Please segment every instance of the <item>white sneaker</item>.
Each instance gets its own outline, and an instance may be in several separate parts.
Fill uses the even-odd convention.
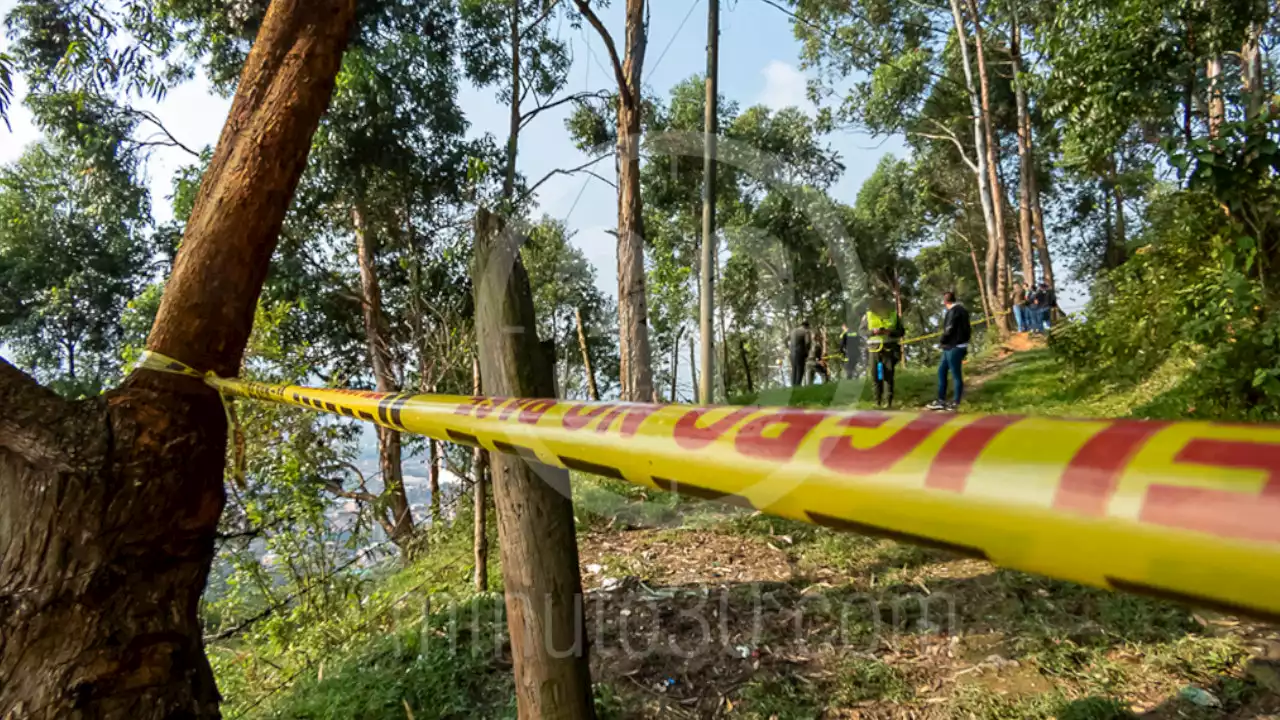
[[[927,405],[925,409],[933,411],[941,411],[949,409],[947,404],[944,401],[936,400],[931,403]]]

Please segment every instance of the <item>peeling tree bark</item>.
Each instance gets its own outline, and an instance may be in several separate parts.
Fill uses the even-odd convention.
[[[197,609],[213,557],[216,528],[224,504],[225,416],[217,395],[199,380],[149,371],[134,372],[117,390],[85,401],[66,402],[0,360],[0,400],[7,409],[0,421],[0,712],[4,718],[134,720],[219,717],[217,689],[204,652]],[[306,162],[310,140],[329,99],[354,16],[354,0],[274,0],[248,58],[212,162],[205,174],[147,348],[225,376],[237,374],[258,298],[288,205]]]
[[[980,113],[986,157],[986,168],[991,196],[996,245],[994,282],[992,282],[992,269],[987,267],[988,287],[992,294],[992,305],[997,311],[997,315],[990,320],[1003,336],[1009,333],[1008,309],[1008,246],[1003,215],[1004,195],[999,176],[999,155],[991,115],[989,75],[987,71],[981,18],[976,0],[967,0],[974,26],[974,41],[978,72],[981,102]],[[992,260],[989,254],[988,263]]]
[[[988,165],[989,156],[985,150],[986,143],[982,120],[983,116],[982,107],[974,78],[967,42],[967,33],[960,5],[960,0],[949,0],[959,46],[971,112],[976,156],[975,170],[987,239],[984,273],[987,303],[992,309],[1003,308],[996,291],[998,280],[998,261],[1004,233],[997,225]]]
[[[356,240],[357,258],[361,283],[363,316],[367,346],[378,392],[393,393],[399,390],[393,371],[386,320],[382,310],[381,290],[377,270],[378,239],[364,212],[357,207],[352,209],[352,220]],[[400,550],[405,561],[413,557],[414,527],[403,479],[401,433],[378,425],[379,463],[384,488],[380,496],[380,507],[375,508],[375,515],[389,538]]]
[[[1216,138],[1220,135],[1221,127],[1225,120],[1225,102],[1223,90],[1221,85],[1222,67],[1221,57],[1215,55],[1207,61],[1206,75],[1209,87],[1208,112],[1208,129],[1210,138]]]
[[[583,601],[568,473],[523,457],[500,453],[492,456],[495,501],[519,714],[523,718],[594,718],[583,612]],[[531,289],[519,252],[520,238],[503,230],[500,219],[482,208],[476,215],[475,301],[484,393],[492,396],[546,398],[554,388],[553,373],[537,341]]]
[[[617,241],[619,334],[621,392],[623,399],[638,402],[651,402],[654,398],[651,352],[648,334],[646,281],[644,267],[644,235],[639,150],[641,138],[642,104],[641,91],[642,73],[647,45],[647,25],[645,15],[646,0],[625,0],[625,56],[620,59],[614,40],[586,0],[575,0],[576,6],[600,36],[608,52],[619,93],[616,129],[616,149],[618,160],[618,218]]]

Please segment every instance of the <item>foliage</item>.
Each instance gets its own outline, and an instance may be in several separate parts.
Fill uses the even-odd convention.
[[[50,140],[30,147],[18,161],[0,171],[0,311],[0,339],[13,349],[18,364],[33,372],[37,379],[72,397],[95,394],[119,376],[118,347],[123,335],[120,319],[127,302],[137,294],[149,274],[147,226],[150,220],[149,200],[141,181],[138,156],[114,141],[130,127],[82,128],[87,141],[76,145],[63,140]]]
[[[581,251],[570,242],[571,236],[564,223],[545,217],[530,229],[528,240],[521,252],[533,291],[539,338],[554,342],[562,397],[588,398],[588,394],[574,313],[580,311],[596,382],[602,396],[607,396],[617,383],[619,362],[616,337],[611,321],[616,315],[613,301],[601,293],[596,284],[596,272]]]
[[[1137,254],[1107,276],[1088,309],[1088,322],[1061,334],[1054,345],[1061,355],[1076,366],[1090,365],[1129,377],[1142,376],[1173,356],[1193,357],[1199,369],[1182,383],[1189,413],[1210,417],[1274,418],[1280,410],[1280,364],[1276,359],[1280,328],[1275,297],[1267,289],[1267,272],[1275,264],[1277,230],[1273,216],[1274,176],[1278,163],[1272,116],[1268,113],[1246,122],[1225,124],[1219,137],[1192,143],[1185,153],[1174,153],[1171,163],[1189,174],[1189,190],[1169,190],[1153,196]]]

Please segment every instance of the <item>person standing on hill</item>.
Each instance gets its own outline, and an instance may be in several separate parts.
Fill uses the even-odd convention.
[[[1057,309],[1057,305],[1056,294],[1051,286],[1046,281],[1041,284],[1041,290],[1044,294],[1044,298],[1042,326],[1046,332],[1051,331]]]
[[[961,402],[964,390],[963,375],[963,363],[967,355],[967,349],[971,336],[970,316],[967,308],[957,302],[954,292],[945,292],[943,298],[945,312],[942,325],[942,333],[939,345],[942,351],[942,357],[938,370],[938,384],[937,399],[926,408],[932,410],[955,410]],[[946,400],[948,381],[948,373],[955,379],[953,400],[949,405]]]
[[[804,384],[813,338],[807,319],[801,326],[792,331],[789,342],[789,346],[791,365],[791,387],[798,387]]]
[[[1029,317],[1028,294],[1026,287],[1020,282],[1014,284],[1013,290],[1014,310],[1014,315],[1018,332],[1021,333],[1031,330],[1031,322]]]
[[[895,393],[895,368],[901,357],[901,340],[905,333],[901,320],[892,304],[878,296],[873,298],[860,326],[860,334],[866,343],[868,372],[874,387],[874,399],[877,407],[892,407]],[[887,387],[887,404],[883,401]]]
[[[1032,286],[1029,295],[1029,314],[1031,318],[1029,331],[1036,334],[1043,333],[1047,314],[1046,304],[1047,300],[1047,296],[1044,290],[1043,286],[1039,287]]]
[[[844,357],[845,369],[845,379],[851,379],[856,375],[858,360],[862,353],[861,346],[861,339],[858,334],[849,330],[848,323],[843,323],[840,348]]]

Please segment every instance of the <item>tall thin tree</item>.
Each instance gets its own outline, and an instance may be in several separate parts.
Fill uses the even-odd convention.
[[[621,394],[624,399],[649,403],[654,397],[651,351],[648,334],[647,297],[645,284],[643,203],[641,193],[640,145],[642,137],[643,104],[642,99],[642,74],[647,46],[648,21],[646,0],[625,0],[625,55],[620,58],[614,39],[587,0],[574,0],[578,9],[599,35],[606,48],[617,86],[616,146],[618,175],[618,225],[617,232],[618,298]]]

